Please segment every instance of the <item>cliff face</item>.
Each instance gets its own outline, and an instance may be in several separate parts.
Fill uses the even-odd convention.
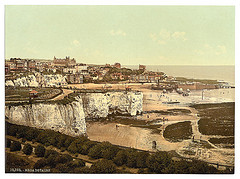
[[[116,113],[124,115],[129,115],[134,116],[141,113],[142,111],[142,106],[143,94],[140,92],[111,92],[107,93],[90,93],[82,95],[81,96],[83,101],[84,111],[87,119],[96,118],[104,118],[111,114],[116,114]]]
[[[43,75],[39,73],[35,73],[34,75],[30,75],[18,78],[14,80],[8,80],[5,82],[5,86],[11,86],[28,87],[39,87],[37,86],[48,87],[57,86],[57,87],[61,84],[67,84],[66,79],[65,77],[59,74],[51,75]]]
[[[86,131],[85,117],[82,106],[80,102],[73,102],[67,105],[51,104],[37,104],[17,106],[5,106],[5,114],[8,118],[8,121],[15,124],[26,125],[26,126],[35,127],[43,129],[49,129],[53,130],[58,131],[65,134],[74,136],[84,134]]]
[[[76,97],[77,100],[65,105],[63,104],[47,104],[43,103],[23,105],[17,106],[5,106],[5,114],[7,117],[9,122],[16,124],[24,125],[38,128],[55,130],[68,135],[77,136],[86,133],[86,126],[85,119],[91,119],[104,118],[111,114],[115,114],[115,113],[134,116],[142,112],[142,102],[143,96],[141,92],[110,92],[106,93],[83,93]]]

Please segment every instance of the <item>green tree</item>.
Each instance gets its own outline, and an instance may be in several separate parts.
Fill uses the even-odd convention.
[[[171,158],[168,154],[167,152],[156,152],[156,153],[151,155],[147,158],[147,162],[146,162],[148,167],[150,170],[151,171],[155,173],[163,173],[163,170],[167,167],[168,167],[171,162]]]
[[[137,168],[143,168],[147,167],[146,162],[147,159],[149,155],[147,152],[139,152],[137,153],[136,164]]]
[[[10,151],[20,151],[21,149],[21,143],[17,141],[13,141],[10,146]]]
[[[92,169],[94,173],[115,173],[116,171],[116,166],[111,160],[103,159],[101,160],[100,160],[95,163],[91,166],[91,170]]]
[[[98,144],[94,146],[89,150],[88,156],[93,157],[91,158],[97,159],[102,157],[102,145],[100,144]]]
[[[6,147],[9,148],[10,148],[11,144],[11,140],[7,138],[6,139]]]
[[[45,148],[43,145],[38,145],[35,149],[35,155],[38,157],[44,157],[46,149]]]
[[[127,155],[125,150],[120,150],[116,155],[113,160],[114,162],[117,166],[121,166],[125,164],[126,164],[127,160]]]
[[[40,169],[46,166],[47,164],[46,158],[45,160],[44,158],[39,160],[34,164],[34,168],[39,169]]]
[[[25,146],[24,144],[23,150],[24,154],[29,155],[32,153],[33,149],[31,145],[30,144],[26,144]]]

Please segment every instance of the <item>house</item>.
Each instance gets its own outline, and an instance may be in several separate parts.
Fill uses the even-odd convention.
[[[29,98],[32,99],[30,98],[34,98],[38,97],[38,93],[40,93],[35,90],[33,90],[29,92]]]
[[[146,66],[144,65],[140,65],[139,63],[139,70],[141,70],[145,71],[146,70]]]
[[[74,58],[70,59],[70,56],[66,56],[66,58],[64,59],[60,59],[59,57],[59,59],[54,56],[53,62],[53,66],[62,68],[65,67],[72,67],[76,65],[76,60]]]
[[[121,64],[119,63],[115,63],[113,66],[113,67],[120,68],[121,68]]]

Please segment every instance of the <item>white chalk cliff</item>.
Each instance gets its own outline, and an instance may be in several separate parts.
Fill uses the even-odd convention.
[[[86,127],[85,118],[89,119],[104,118],[111,114],[117,114],[129,115],[134,116],[142,112],[142,106],[143,94],[140,92],[110,92],[106,93],[81,93],[75,98],[76,100],[68,104],[56,104],[40,103],[23,105],[11,106],[5,106],[5,114],[9,122],[16,124],[23,125],[45,129],[49,129],[61,132],[62,133],[73,136],[77,136],[82,134],[86,134]]]
[[[67,84],[65,76],[61,75],[62,74],[48,75],[43,75],[39,73],[35,73],[34,75],[31,75],[20,77],[14,80],[8,80],[5,82],[5,86],[10,86],[27,87],[36,87],[40,86],[45,87],[59,86],[62,84]]]

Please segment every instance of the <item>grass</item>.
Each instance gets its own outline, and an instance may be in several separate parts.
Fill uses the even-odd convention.
[[[200,118],[199,123],[198,121],[199,126],[199,130],[202,134],[207,135],[213,135],[230,136],[234,136],[235,119],[234,114],[235,116],[235,103],[223,103],[219,104],[204,104],[191,106],[198,110],[198,114]]]
[[[143,113],[157,113],[163,115],[186,115],[191,114],[191,111],[187,109],[167,109],[169,110],[164,111],[166,110],[158,110],[146,111]]]
[[[59,89],[49,88],[37,88],[19,87],[14,88],[12,87],[6,87],[5,90],[5,99],[8,101],[29,101],[29,91],[31,90],[35,90],[39,92],[38,97],[34,98],[40,100],[46,99],[50,99],[59,94],[63,91]]]
[[[210,142],[214,144],[232,144],[233,146],[234,142],[234,137],[227,137],[225,138],[210,138],[209,141]]]
[[[173,142],[179,142],[188,139],[190,139],[192,135],[192,129],[191,122],[189,121],[184,121],[186,122],[181,122],[174,124],[168,125],[164,131],[163,135],[166,140]]]

